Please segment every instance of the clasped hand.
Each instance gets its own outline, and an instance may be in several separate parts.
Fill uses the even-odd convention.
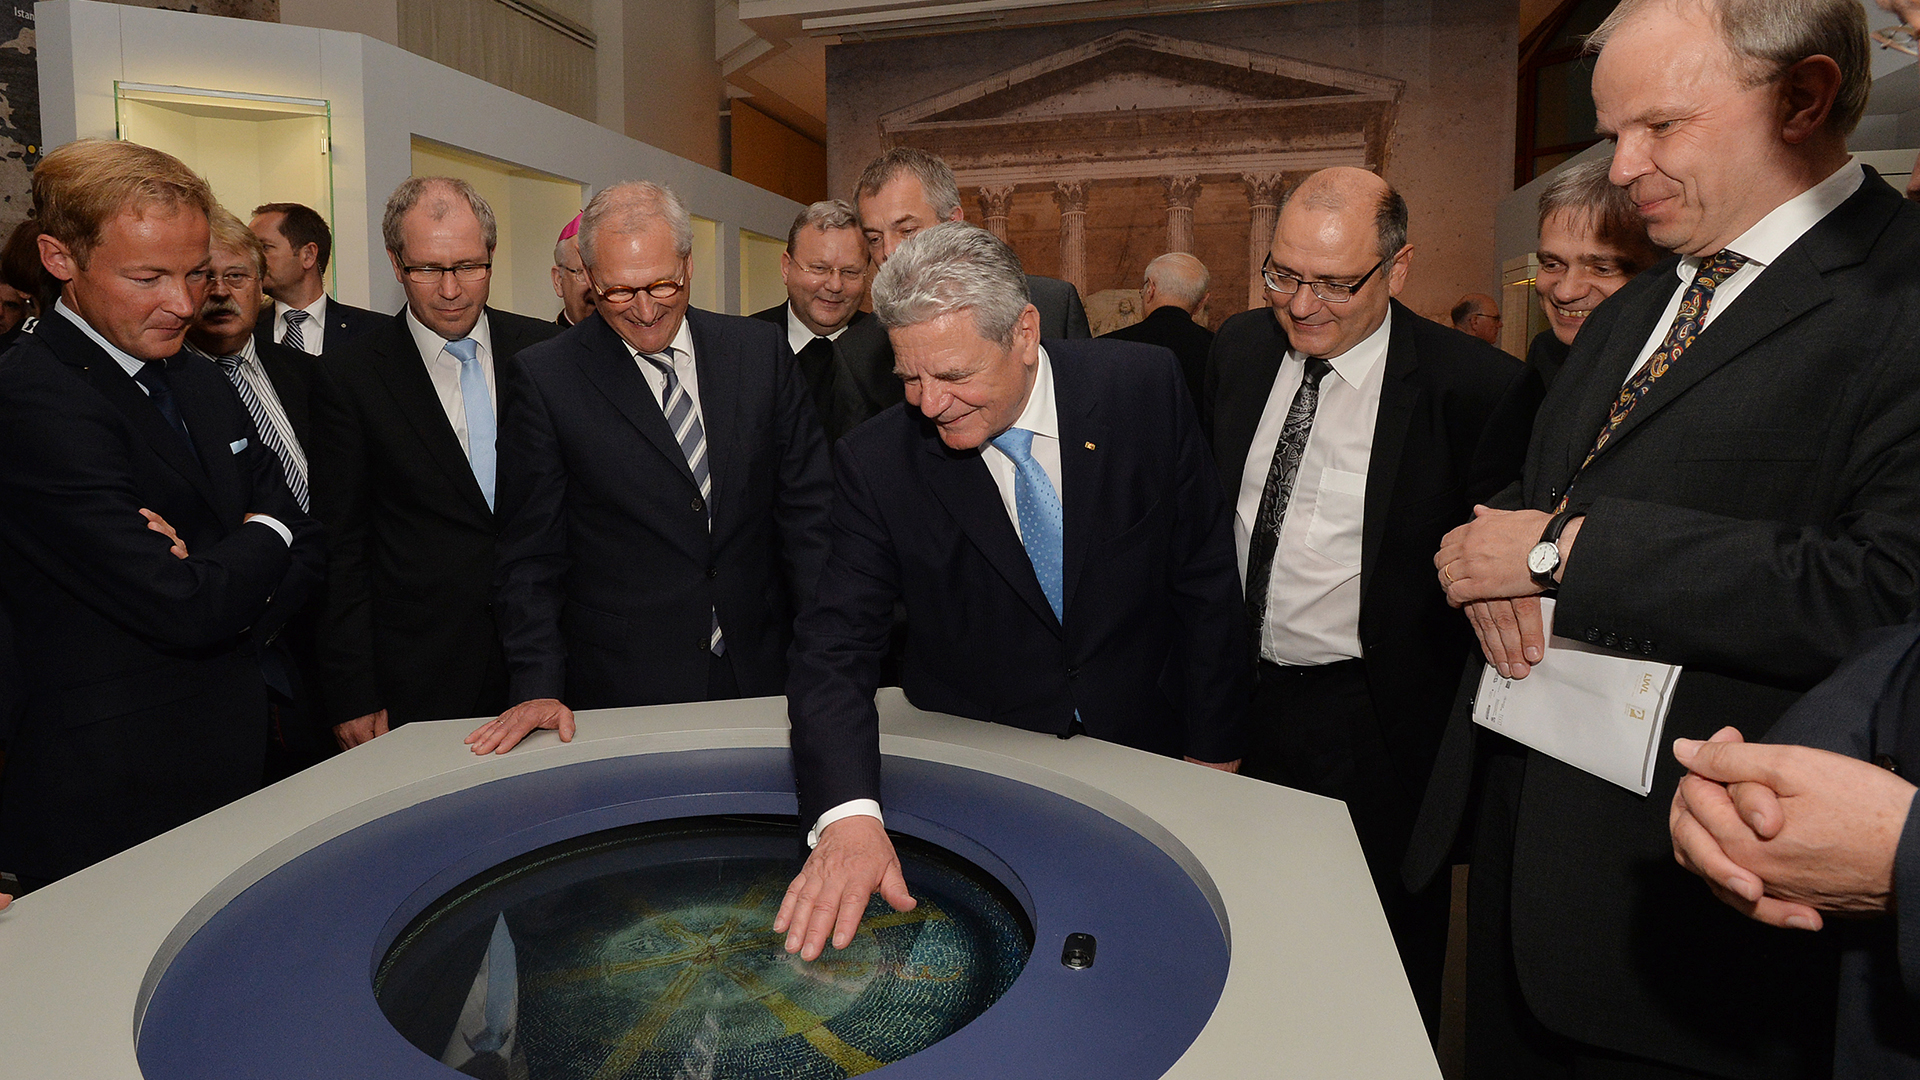
[[[1779,927],[1816,930],[1823,925],[1822,912],[1859,916],[1886,911],[1891,904],[1894,860],[1916,786],[1871,763],[1809,747],[1745,743],[1739,731],[1728,726],[1706,741],[1676,739],[1673,753],[1690,771],[1678,786],[1669,813],[1674,856],[1681,866],[1703,878],[1719,899],[1752,918]]]
[[[1542,589],[1533,581],[1526,562],[1527,554],[1538,542],[1551,516],[1536,510],[1506,511],[1475,505],[1474,520],[1447,533],[1434,560],[1438,578],[1450,604],[1461,609],[1471,623],[1487,660],[1506,678],[1523,679],[1543,655],[1545,638],[1538,596]]]

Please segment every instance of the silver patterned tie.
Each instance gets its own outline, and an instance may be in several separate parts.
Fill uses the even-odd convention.
[[[281,343],[290,348],[306,352],[302,324],[311,317],[308,312],[300,309],[290,309],[285,316],[286,329]]]
[[[685,458],[698,487],[710,528],[712,520],[711,479],[704,428],[692,398],[680,381],[673,363],[674,348],[670,347],[660,354],[640,354],[663,375],[662,409],[671,431]],[[712,616],[709,648],[715,656],[725,655],[725,643],[716,610]]]

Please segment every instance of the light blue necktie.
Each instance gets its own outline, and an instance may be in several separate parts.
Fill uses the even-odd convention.
[[[1057,618],[1063,619],[1063,506],[1051,480],[1032,453],[1033,432],[1019,428],[1010,428],[991,442],[1012,460],[1016,468],[1015,501],[1022,541],[1041,587]]]
[[[460,362],[460,381],[468,438],[468,455],[473,472],[490,509],[494,508],[496,487],[496,421],[484,371],[478,360],[478,342],[469,337],[447,342],[444,348]]]

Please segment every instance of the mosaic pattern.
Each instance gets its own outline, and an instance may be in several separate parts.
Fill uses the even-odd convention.
[[[1025,963],[1032,938],[1017,907],[983,874],[935,848],[902,842],[903,866],[920,906],[898,914],[876,899],[855,942],[810,964],[788,955],[770,925],[797,866],[791,824],[702,821],[585,837],[506,865],[463,886],[416,920],[390,952],[375,982],[382,1008],[413,1045],[468,1075],[533,1080],[692,1080],[702,1078],[829,1080],[861,1074],[920,1051],[966,1024],[1006,991]]]

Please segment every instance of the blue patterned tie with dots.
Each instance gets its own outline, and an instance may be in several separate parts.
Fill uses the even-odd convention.
[[[1057,618],[1063,618],[1063,506],[1053,483],[1032,453],[1033,432],[1019,428],[1011,428],[992,440],[994,446],[1006,454],[1016,467],[1015,502],[1022,541],[1041,587]]]

